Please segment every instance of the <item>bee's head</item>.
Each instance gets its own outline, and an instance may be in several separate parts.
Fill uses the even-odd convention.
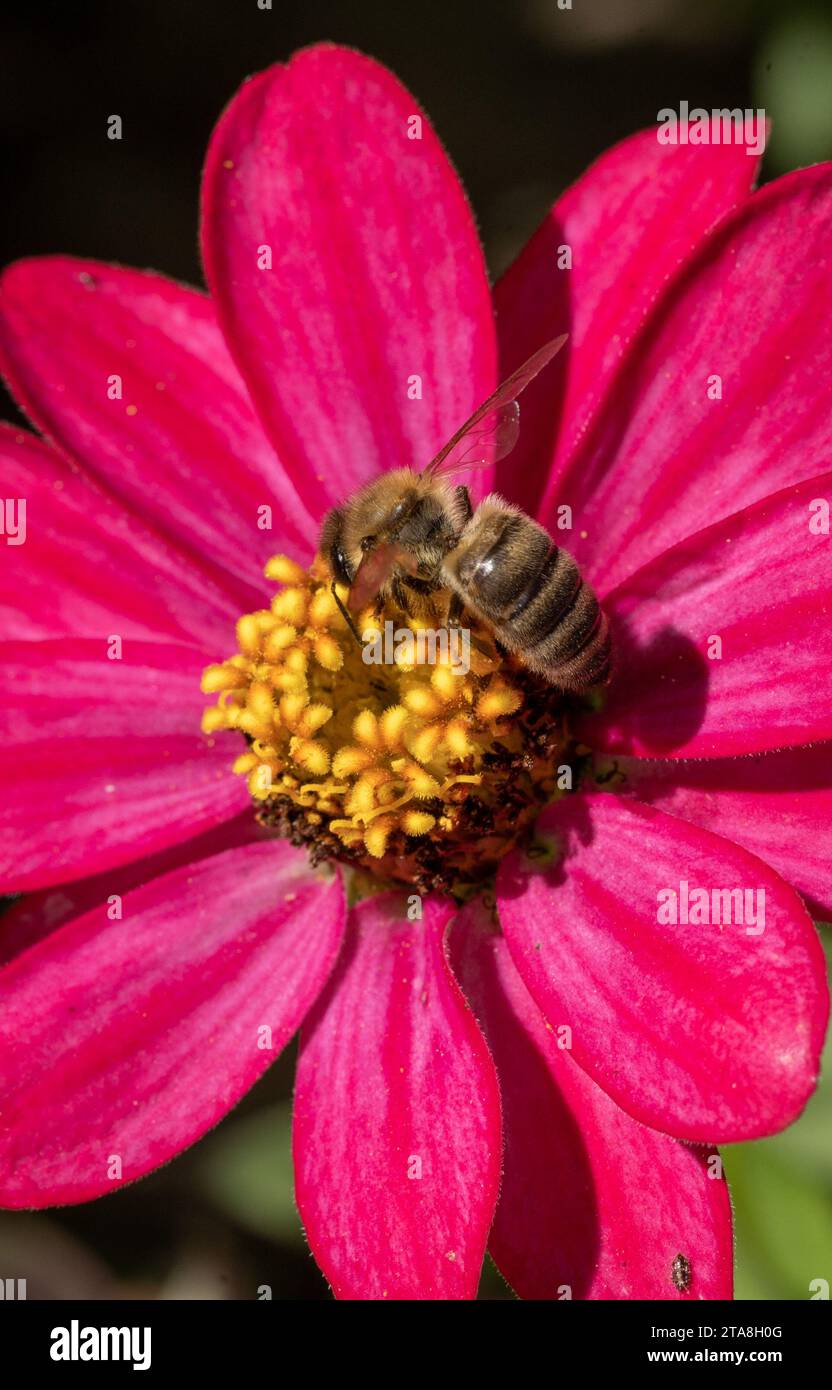
[[[341,505],[328,513],[322,527],[319,551],[327,562],[336,581],[346,585],[352,585],[363,558],[380,546],[396,543],[408,550],[416,549],[423,541],[432,521],[441,510],[440,499],[420,482],[419,476],[407,469],[397,469],[380,475]]]

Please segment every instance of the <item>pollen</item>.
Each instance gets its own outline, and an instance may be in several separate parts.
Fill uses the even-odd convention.
[[[542,804],[558,795],[558,762],[568,743],[556,696],[497,647],[488,629],[468,618],[469,658],[463,667],[451,661],[448,646],[425,650],[417,643],[400,645],[382,661],[376,658],[385,624],[414,635],[446,622],[448,594],[431,597],[430,610],[413,617],[391,602],[380,615],[369,609],[356,618],[357,640],[336,602],[328,572],[319,559],[308,572],[286,556],[277,555],[265,567],[266,578],[278,586],[269,607],[241,616],[236,625],[237,651],[203,671],[202,691],[217,699],[204,712],[201,725],[206,735],[231,730],[245,743],[228,761],[234,773],[245,779],[261,823],[309,850],[314,863],[329,857],[351,863],[383,883],[408,882],[423,892],[438,886],[463,898],[471,887],[489,876],[500,858],[529,829]],[[376,656],[368,660],[368,643],[376,637]],[[338,599],[345,605],[348,591],[337,588]]]

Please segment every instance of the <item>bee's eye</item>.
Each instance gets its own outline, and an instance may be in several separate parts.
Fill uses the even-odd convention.
[[[376,543],[376,537],[372,535],[367,535],[361,541],[361,550],[365,553],[372,549]]]
[[[330,553],[330,562],[334,578],[341,584],[348,585],[352,583],[352,571],[346,556],[338,543],[332,546]]]

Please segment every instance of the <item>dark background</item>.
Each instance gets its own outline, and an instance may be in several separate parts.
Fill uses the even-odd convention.
[[[606,148],[684,99],[705,108],[765,106],[775,125],[764,177],[832,155],[832,11],[806,0],[572,0],[572,10],[559,10],[556,0],[306,0],[272,0],[271,11],[250,0],[126,0],[52,4],[31,0],[0,20],[3,60],[0,107],[5,216],[0,234],[0,262],[35,253],[64,252],[149,267],[201,285],[196,229],[201,160],[213,123],[244,77],[321,38],[347,42],[388,63],[409,86],[432,118],[472,197],[493,275],[500,273],[560,191]],[[288,1135],[292,1058],[288,1053],[235,1114],[181,1160],[134,1187],[85,1207],[32,1215],[0,1213],[0,1275],[27,1276],[30,1297],[255,1297],[258,1285],[270,1284],[275,1299],[328,1297],[326,1287],[306,1250],[292,1203]],[[832,1232],[828,1147],[830,1100],[826,1091],[787,1135],[728,1155],[739,1226],[739,1295],[805,1298],[808,1279],[829,1272]],[[488,1271],[482,1296],[508,1296],[496,1273]],[[107,139],[107,117],[122,116],[123,140]]]
[[[69,3],[19,3],[17,17],[3,20],[3,80],[0,91],[3,162],[10,204],[0,240],[2,261],[26,254],[61,251],[150,266],[194,283],[200,279],[195,230],[201,160],[214,120],[245,76],[325,37],[361,48],[392,66],[430,113],[473,199],[493,270],[499,271],[556,194],[608,145],[654,120],[659,109],[685,98],[704,107],[756,105],[772,91],[764,69],[781,45],[780,63],[795,69],[795,105],[822,45],[829,42],[828,7],[784,0],[572,0],[572,11],[559,11],[556,0],[304,0],[272,0],[272,10],[258,10],[257,0],[105,0]],[[803,143],[804,161],[829,156],[829,73],[825,104],[818,93],[814,150],[809,132]],[[800,112],[776,113],[776,140],[783,141]],[[121,114],[125,130],[121,142],[107,139],[106,118]]]

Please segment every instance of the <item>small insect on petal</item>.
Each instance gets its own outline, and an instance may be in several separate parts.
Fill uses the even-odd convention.
[[[680,1252],[674,1259],[671,1270],[672,1281],[677,1290],[684,1292],[690,1287],[692,1272],[690,1261]]]

